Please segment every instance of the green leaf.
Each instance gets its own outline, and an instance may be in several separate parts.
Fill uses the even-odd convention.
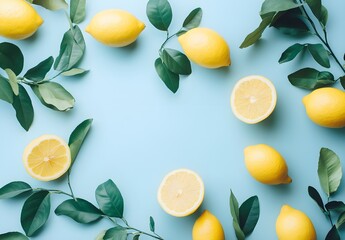
[[[165,48],[162,53],[162,59],[165,66],[172,72],[178,74],[184,75],[188,75],[192,73],[191,66],[190,62],[186,55],[185,55],[179,51],[173,49],[167,48]]]
[[[233,219],[233,228],[234,228],[237,240],[245,240],[245,236],[239,225],[239,223]]]
[[[50,202],[50,195],[49,191],[44,190],[32,194],[25,202],[21,214],[21,224],[27,236],[31,237],[38,230],[45,224],[49,216],[50,212],[51,203]]]
[[[303,18],[301,10],[298,8],[294,9],[291,9],[287,11],[277,13],[270,26],[272,26],[278,29],[284,33],[287,34],[293,35],[297,35],[306,33],[310,32],[308,25],[304,22],[304,18]]]
[[[69,138],[69,145],[71,153],[72,165],[75,161],[77,156],[86,137],[91,127],[93,120],[94,119],[89,119],[85,120],[76,127],[71,134]]]
[[[238,223],[240,222],[239,215],[239,209],[238,202],[235,196],[231,190],[229,203],[230,207],[230,211],[232,216],[235,222],[236,221]]]
[[[2,76],[0,74],[0,99],[5,101],[11,104],[13,103],[13,92],[8,80]]]
[[[319,20],[320,22],[323,26],[324,27],[326,26],[328,19],[328,11],[323,5],[321,8],[321,14]]]
[[[336,192],[340,184],[342,177],[342,169],[340,160],[338,156],[331,150],[327,148],[321,148],[318,166],[318,170],[319,180],[322,188],[327,195],[329,197],[332,193]]]
[[[0,68],[4,69],[4,70],[8,68],[12,70],[16,75],[20,74],[23,68],[24,62],[24,57],[20,49],[15,45],[11,43],[5,42],[1,43],[0,44]]]
[[[116,227],[108,229],[106,232],[104,238],[103,236],[103,240],[127,240],[127,232],[125,228],[121,226],[116,226]]]
[[[36,66],[30,69],[25,73],[24,78],[37,82],[43,80],[46,76],[47,74],[50,70],[54,62],[54,58],[51,56],[41,62]]]
[[[123,217],[124,207],[124,201],[120,191],[113,181],[109,179],[109,180],[98,186],[96,190],[96,199],[98,204],[100,208],[107,216],[121,218]]]
[[[12,105],[14,108],[16,112],[16,116],[19,122],[23,128],[24,128],[27,132],[32,124],[34,117],[34,111],[31,100],[27,92],[23,86],[19,85],[19,95],[17,96],[14,95],[13,99],[13,103]]]
[[[183,23],[183,28],[190,30],[191,29],[195,28],[199,26],[201,22],[203,13],[201,8],[195,8],[197,9],[192,10],[188,16],[186,18]]]
[[[295,1],[293,0],[278,0],[280,1],[274,0],[265,0],[263,4],[262,5],[260,13],[261,16],[268,13],[274,12],[278,12],[285,11],[291,9],[297,8],[302,4],[295,3]]]
[[[24,182],[19,181],[15,181],[7,184],[1,188],[0,189],[0,199],[6,199],[15,197],[23,193],[31,192],[32,190],[31,186],[28,184]]]
[[[320,19],[321,13],[321,6],[322,8],[321,0],[306,0],[306,2],[312,11],[316,18]]]
[[[152,25],[156,27],[158,29],[163,31],[167,31],[171,23],[172,19],[172,10],[170,4],[167,0],[149,0],[147,4],[146,11],[148,18]]]
[[[280,65],[282,63],[288,62],[294,59],[305,47],[306,46],[298,43],[296,43],[285,50],[282,54],[279,60]]]
[[[325,239],[326,240],[341,240],[340,235],[339,237],[339,233],[336,227],[336,225],[333,225],[333,226],[328,233]]]
[[[179,87],[179,75],[170,71],[163,63],[161,58],[157,58],[155,62],[155,68],[157,73],[161,79],[170,90],[175,94]]]
[[[248,199],[240,206],[239,211],[239,223],[242,230],[245,236],[247,236],[252,233],[259,219],[260,213],[260,211],[259,200],[257,196],[253,196]]]
[[[322,87],[329,86],[335,83],[334,78],[334,76],[329,72],[320,72],[315,69],[311,68],[303,68],[287,76],[291,84],[297,87],[305,89],[312,90]]]
[[[335,211],[341,213],[345,211],[345,204],[341,201],[331,201],[329,202],[325,205],[325,206],[328,211]]]
[[[91,203],[83,199],[77,198],[76,200],[72,199],[67,200],[60,204],[55,210],[55,214],[59,216],[63,215],[72,218],[75,222],[86,224],[94,222],[98,220],[102,217],[103,213],[96,207]]]
[[[54,65],[54,69],[58,71],[66,71],[76,66],[76,64],[80,61],[84,54],[85,50],[85,42],[82,33],[80,29],[76,24],[73,28],[74,29],[70,29],[64,34],[60,47],[60,51],[59,55],[56,59]]]
[[[18,96],[19,92],[19,86],[17,82],[17,77],[14,72],[10,69],[5,69],[6,74],[7,73],[10,85],[14,94],[17,96]]]
[[[308,188],[308,193],[310,197],[314,200],[322,211],[323,212],[325,212],[325,210],[323,202],[321,197],[317,190],[314,187],[310,186]]]
[[[342,212],[339,216],[337,220],[336,227],[338,229],[344,225],[345,221],[345,212]]]
[[[67,9],[68,5],[65,1],[66,0],[33,0],[32,3],[38,5],[39,5],[49,10],[55,11],[58,10],[63,9]]]
[[[149,228],[150,226],[150,231],[155,232],[155,224],[154,220],[152,216],[150,216],[150,221]]]
[[[328,68],[330,67],[329,53],[328,52],[324,47],[322,44],[308,44],[308,49],[311,54],[317,63],[318,63],[322,66]]]
[[[78,24],[82,22],[85,18],[86,12],[86,0],[71,0],[70,3],[70,17],[72,22],[76,24]]]
[[[38,90],[43,101],[54,110],[63,111],[68,111],[74,107],[75,101],[75,100],[71,94],[64,88],[59,84],[55,82],[47,82],[38,85]]]
[[[73,68],[67,71],[65,71],[61,73],[64,76],[68,76],[66,77],[72,76],[81,75],[86,73],[90,71],[88,70],[87,70],[80,68]]]
[[[0,234],[0,239],[3,240],[28,240],[30,239],[23,234],[19,232],[7,232],[9,233]]]
[[[267,14],[262,20],[259,26],[252,32],[248,35],[247,35],[245,39],[240,46],[240,48],[244,48],[248,47],[252,45],[260,39],[264,31],[270,24],[274,16],[274,14]]]

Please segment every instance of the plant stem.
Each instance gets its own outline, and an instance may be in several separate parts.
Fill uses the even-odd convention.
[[[73,198],[73,195],[70,194],[60,190],[50,189],[34,188],[33,191],[49,191],[50,193],[57,194],[62,194]]]
[[[327,210],[328,215],[327,213],[327,215],[331,224],[332,228],[333,227],[333,223],[331,215],[331,212]],[[329,199],[330,200],[328,196],[327,198],[327,202],[329,203]]]
[[[164,240],[163,238],[154,232],[153,233],[153,234],[148,233],[140,230],[136,228],[129,226],[129,225],[126,219],[125,218],[121,218],[121,219],[127,227],[126,229],[136,231],[136,233],[143,235],[145,235],[156,239],[163,240]]]
[[[72,198],[75,200],[76,200],[75,196],[72,189],[70,179],[70,171],[68,171],[67,178],[68,182],[68,186],[70,190]]]
[[[166,39],[161,46],[159,50],[159,53],[161,53],[164,47],[170,39],[176,36],[177,36],[177,35],[182,29],[179,30],[179,31],[174,34],[170,35],[168,30],[167,33]]]

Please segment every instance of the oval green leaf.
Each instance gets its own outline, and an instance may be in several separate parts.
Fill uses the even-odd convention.
[[[116,227],[108,229],[105,234],[103,238],[103,240],[127,240],[127,233],[126,229],[120,226],[116,226]]]
[[[173,49],[167,48],[165,48],[162,53],[162,59],[165,66],[172,72],[178,74],[184,75],[188,75],[192,73],[191,65],[189,60],[186,55],[185,55],[179,51]]]
[[[35,82],[43,80],[46,76],[47,74],[50,70],[54,62],[54,58],[51,56],[44,60],[34,67],[30,69],[25,73],[24,78],[31,80]]]
[[[238,224],[239,222],[239,205],[237,200],[235,196],[231,190],[229,202],[230,208],[230,212],[233,218],[233,220],[237,222]]]
[[[170,71],[163,63],[161,58],[157,58],[155,62],[155,67],[156,71],[160,78],[170,90],[175,94],[179,87],[179,75]]]
[[[309,6],[316,18],[320,19],[321,14],[321,10],[322,6],[321,0],[306,0],[307,5]]]
[[[310,197],[314,200],[322,211],[325,212],[325,210],[323,202],[321,197],[317,190],[314,187],[310,186],[308,188],[308,193]]]
[[[323,5],[321,8],[321,12],[319,20],[320,22],[323,26],[324,27],[326,26],[328,19],[328,11]]]
[[[39,5],[49,10],[55,11],[58,10],[63,9],[67,9],[68,5],[65,1],[66,0],[33,0],[32,3],[38,5]]]
[[[61,73],[62,75],[67,77],[72,76],[81,75],[86,73],[90,71],[88,70],[87,70],[80,68],[73,68],[69,70]]]
[[[7,73],[10,85],[14,94],[17,96],[18,96],[19,92],[19,84],[17,82],[17,77],[14,72],[10,69],[5,69],[6,74]]]
[[[0,189],[0,199],[7,199],[15,197],[24,193],[31,192],[32,190],[31,186],[28,184],[24,182],[20,181],[15,181],[10,183],[9,183],[4,186],[1,188]]]
[[[298,8],[294,9],[293,9],[286,11],[277,13],[272,22],[271,25],[272,26],[282,31],[283,33],[291,35],[297,35],[304,34],[310,32],[308,25],[301,19],[303,19],[301,10]]]
[[[305,47],[306,46],[298,43],[296,43],[285,50],[282,54],[279,60],[280,65],[282,63],[288,62],[294,59]]]
[[[253,196],[248,199],[240,206],[239,211],[239,224],[245,236],[246,236],[250,235],[253,231],[259,219],[260,213],[260,209],[259,200],[257,196]]]
[[[316,62],[320,64],[322,66],[326,68],[329,68],[330,66],[329,53],[324,47],[322,44],[308,44],[308,49],[311,54]]]
[[[0,76],[0,99],[5,101],[11,104],[13,103],[13,92],[8,80],[1,75]]]
[[[45,224],[49,216],[50,212],[51,203],[50,202],[50,195],[49,191],[43,190],[33,194],[26,200],[22,209],[21,216],[21,224],[27,236],[31,237],[33,235]]]
[[[325,206],[328,211],[335,211],[339,213],[341,213],[345,212],[345,204],[341,201],[332,201],[328,202]]]
[[[0,234],[0,239],[3,240],[28,240],[30,239],[23,234],[19,232],[7,232],[9,233]]]
[[[155,232],[155,224],[154,220],[152,216],[151,215],[149,220],[150,220],[149,228],[150,226],[150,231]]]
[[[19,95],[17,96],[13,95],[13,101],[12,105],[16,112],[16,116],[19,122],[23,128],[24,128],[27,132],[32,124],[34,117],[34,111],[31,100],[27,92],[23,86],[19,85]]]
[[[71,94],[64,88],[59,84],[55,82],[47,82],[39,85],[38,88],[40,95],[45,103],[49,106],[53,106],[54,111],[55,110],[62,111],[67,111],[73,108],[75,103],[75,100]]]
[[[109,179],[109,180],[102,184],[97,187],[96,192],[96,199],[99,206],[103,213],[105,213],[107,216],[121,218],[123,217],[124,207],[124,201],[120,191],[113,181]]]
[[[1,43],[0,44],[0,68],[4,69],[4,70],[8,68],[12,70],[16,75],[20,74],[23,68],[24,62],[24,57],[20,49],[15,45],[11,43],[5,42]]]
[[[147,4],[146,11],[147,16],[152,25],[156,27],[158,29],[163,31],[167,31],[171,23],[172,19],[172,10],[170,4],[167,0],[150,0]]]
[[[56,208],[55,213],[55,214],[59,216],[61,215],[66,216],[71,218],[76,222],[85,224],[94,222],[98,220],[102,217],[103,213],[96,207],[91,203],[83,199],[77,198],[76,200],[72,199],[67,200],[62,203]]]
[[[70,3],[70,18],[73,23],[78,24],[82,22],[85,18],[86,12],[86,0],[71,0]]]
[[[183,28],[190,30],[191,29],[195,28],[199,26],[201,22],[203,13],[201,8],[195,8],[197,9],[192,10],[188,16],[186,18],[183,23]]]
[[[297,87],[305,89],[312,90],[322,87],[330,86],[334,84],[335,82],[334,77],[331,73],[326,71],[320,72],[318,70],[311,68],[303,68],[287,76],[291,84]]]

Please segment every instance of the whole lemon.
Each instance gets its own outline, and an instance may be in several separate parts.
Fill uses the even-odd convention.
[[[197,64],[207,68],[217,68],[231,65],[230,54],[230,50],[228,45],[224,38],[214,31],[210,29],[206,28],[202,28],[198,27],[200,28],[195,28],[182,35],[178,37],[178,41],[179,41],[184,51],[188,58]]]
[[[287,184],[292,182],[292,179],[288,175],[288,168],[286,163],[284,159],[279,152],[272,147],[264,144],[258,144],[260,145],[249,146],[244,149],[245,164],[247,169],[251,176],[261,183],[274,185],[279,184]]]
[[[104,44],[113,47],[123,47],[128,45],[134,42],[142,31],[144,30],[145,24],[139,20],[134,16],[130,13],[126,11],[117,9],[112,9],[99,12],[94,16],[89,24],[86,28],[86,32],[90,33],[95,39]]]
[[[35,33],[39,27],[43,22],[43,20],[33,7],[29,3],[24,0],[0,0],[0,35],[7,38],[18,40],[24,39],[29,37]]]
[[[281,209],[280,213],[276,221],[276,232],[279,240],[316,240],[316,233],[313,224],[307,215],[304,213],[287,205],[283,205]]]
[[[341,90],[334,88],[330,87],[326,87],[315,90],[303,98],[303,103],[305,106],[307,114],[312,121],[317,124],[324,127],[335,128],[341,128],[345,126],[345,92]]]
[[[219,220],[207,210],[205,210],[202,214],[196,221],[193,227],[192,234],[193,240],[224,240],[225,238],[223,228]]]

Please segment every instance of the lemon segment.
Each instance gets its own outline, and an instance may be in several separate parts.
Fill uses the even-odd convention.
[[[23,156],[23,160],[24,166],[27,172],[34,178],[38,180],[45,181],[49,181],[54,180],[66,173],[69,168],[71,164],[71,156],[69,146],[60,138],[56,136],[52,135],[44,135],[34,140],[25,148]]]
[[[224,232],[223,228],[219,220],[207,210],[205,210],[202,214],[196,221],[193,227],[192,234],[192,239],[195,240],[223,240],[225,239]]]
[[[173,216],[179,217],[183,217],[191,214],[195,212],[201,204],[203,200],[204,196],[204,185],[202,179],[194,172],[190,170],[186,169],[180,169],[171,172],[165,176],[160,185],[158,191],[158,201],[163,210],[169,214]]]
[[[90,33],[95,39],[104,44],[108,46],[115,47],[123,47],[128,45],[134,42],[142,31],[144,30],[145,24],[139,20],[134,16],[130,13],[126,11],[118,9],[111,9],[100,12],[94,16],[89,24],[86,28],[86,32]]]
[[[288,175],[288,168],[286,163],[284,159],[278,151],[271,147],[267,145],[263,144],[258,144],[260,145],[249,146],[244,149],[244,159],[246,167],[251,176],[258,181],[264,184],[276,185],[277,184],[288,184],[292,182],[292,179]]]
[[[190,30],[186,33],[178,37],[178,40],[182,47],[185,53],[190,60],[199,65],[208,68],[218,68],[231,65],[230,54],[230,50],[228,45],[224,38],[214,31],[210,29],[206,28],[202,28],[198,27]]]
[[[241,79],[235,85],[231,95],[231,107],[234,114],[238,119],[246,123],[250,124],[254,124],[264,120],[272,113],[276,105],[277,98],[277,94],[274,86],[271,81],[264,77],[256,75],[252,75]]]
[[[7,38],[18,40],[24,39],[29,37],[33,35],[42,24],[43,20],[33,7],[29,3],[24,0],[0,0],[0,35]]]
[[[281,211],[276,221],[276,232],[279,240],[317,240],[315,229],[312,222],[306,214],[302,212],[287,205],[284,205],[281,209]]]
[[[345,126],[345,92],[341,90],[334,88],[330,87],[326,87],[315,90],[303,98],[303,103],[305,107],[308,117],[315,123],[321,126],[331,128],[341,128]]]

